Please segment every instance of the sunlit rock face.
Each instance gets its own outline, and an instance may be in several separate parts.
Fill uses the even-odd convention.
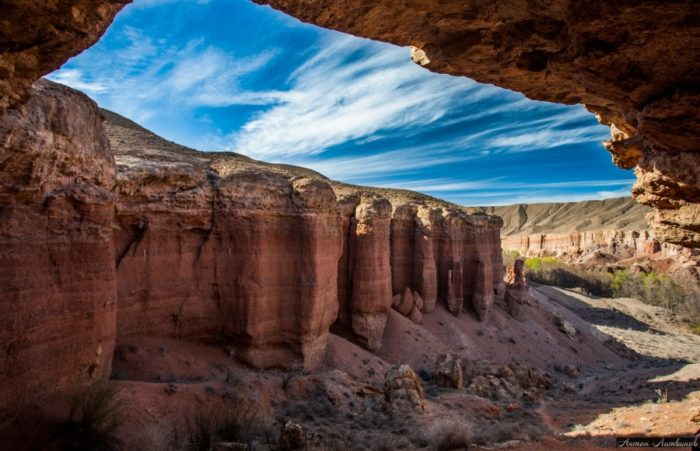
[[[307,22],[365,37],[411,47],[411,56],[416,63],[436,72],[459,75],[521,92],[533,99],[570,104],[583,103],[603,123],[611,126],[611,140],[605,144],[617,165],[627,169],[636,167],[639,181],[633,192],[638,201],[657,209],[650,219],[656,233],[661,240],[696,247],[700,246],[699,222],[700,204],[697,198],[699,165],[691,163],[680,167],[669,162],[696,160],[700,147],[700,78],[697,63],[700,53],[700,14],[694,1],[628,1],[613,3],[601,0],[540,2],[527,0],[509,0],[496,2],[451,0],[399,3],[389,0],[356,0],[348,2],[289,0],[256,0],[270,5]]]
[[[108,376],[114,347],[117,305],[112,234],[115,204],[111,189],[115,181],[114,161],[102,127],[102,120],[97,106],[83,94],[61,85],[41,80],[34,85],[30,101],[0,117],[0,305],[0,410],[12,407],[14,403],[64,390]]]
[[[99,108],[83,94],[51,82],[39,81],[25,105],[8,111],[0,121],[0,149],[4,170],[0,175],[0,286],[4,294],[0,302],[0,382],[0,400],[8,407],[29,392],[41,396],[109,376],[115,341],[132,337],[173,337],[185,340],[213,339],[229,344],[239,359],[255,367],[314,368],[322,361],[332,324],[344,330],[352,340],[372,350],[380,349],[394,293],[405,293],[404,314],[417,324],[441,302],[457,316],[465,308],[485,321],[501,278],[499,218],[482,214],[470,215],[458,206],[413,193],[408,200],[388,189],[385,197],[372,188],[344,186],[306,168],[263,163],[234,153],[197,152],[165,140],[122,117]]]
[[[118,251],[119,335],[169,336],[183,338],[227,338],[237,345],[239,358],[257,367],[315,367],[324,355],[329,328],[338,316],[337,286],[338,264],[342,249],[341,218],[335,195],[329,183],[318,178],[295,176],[248,161],[235,154],[210,154],[193,151],[170,143],[111,113],[105,112],[109,119],[106,124],[115,154],[118,169],[115,247]]]
[[[339,184],[304,168],[258,162],[237,154],[199,152],[168,142],[120,116],[104,110],[106,131],[114,151],[117,169],[114,241],[119,303],[118,336],[149,335],[185,338],[227,338],[236,347],[240,358],[256,367],[316,366],[323,356],[330,326],[372,351],[380,348],[394,294],[409,292],[412,300],[403,313],[418,322],[441,301],[459,315],[464,304],[484,319],[493,301],[494,290],[501,277],[499,218],[486,215],[469,215],[461,208],[444,202],[404,199],[389,190],[388,198],[372,189]],[[464,283],[462,268],[468,271],[470,284]]]

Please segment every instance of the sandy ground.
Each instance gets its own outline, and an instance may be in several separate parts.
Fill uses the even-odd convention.
[[[597,438],[629,435],[652,436],[694,435],[700,426],[690,419],[700,412],[700,336],[689,334],[671,313],[661,308],[647,305],[633,299],[621,299],[591,298],[572,291],[552,287],[540,286],[535,289],[539,296],[545,296],[551,301],[574,312],[602,332],[614,338],[632,351],[625,369],[621,371],[608,365],[586,367],[579,379],[575,396],[545,402],[540,410],[553,430],[569,437],[590,437]],[[610,447],[612,440],[602,440]]]

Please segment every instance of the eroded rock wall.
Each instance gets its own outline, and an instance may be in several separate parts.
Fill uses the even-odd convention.
[[[475,313],[480,319],[486,319],[496,297],[502,296],[502,262],[499,231],[502,224],[500,218],[483,215],[469,215],[457,208],[440,208],[412,205],[405,205],[394,209],[392,223],[392,271],[394,282],[393,295],[401,295],[406,288],[420,295],[423,304],[422,313],[431,313],[439,301],[452,313],[458,315],[465,310]]]
[[[380,348],[393,296],[408,290],[413,300],[405,313],[417,321],[434,309],[438,299],[459,315],[465,302],[471,311],[474,298],[490,307],[500,270],[499,219],[485,215],[469,215],[457,207],[382,196],[370,188],[342,186],[306,169],[264,164],[232,153],[202,153],[168,142],[108,111],[106,128],[114,149],[118,169],[116,246],[119,293],[119,332],[121,336],[157,334],[187,338],[228,336],[237,345],[240,357],[257,367],[287,366],[294,361],[311,368],[322,358],[329,327],[374,351]],[[483,263],[481,273],[471,275],[474,285],[463,284],[462,271],[467,251],[477,255]],[[472,297],[472,290],[484,291]]]
[[[485,319],[493,300],[500,269],[499,218],[468,214],[460,208],[433,200],[431,205],[386,198],[366,188],[350,194],[339,193],[336,183],[306,169],[266,164],[236,154],[198,152],[166,141],[122,117],[101,110],[83,94],[52,82],[39,81],[28,103],[9,111],[0,119],[0,289],[0,399],[6,407],[30,392],[41,396],[109,376],[115,341],[138,335],[213,340],[230,344],[239,358],[255,367],[316,367],[324,357],[331,325],[345,326],[353,339],[374,351],[380,348],[394,292],[406,292],[406,314],[417,323],[441,301],[456,315],[466,306]]]
[[[665,257],[672,257],[688,253],[692,250],[673,244],[659,242],[651,231],[647,230],[638,231],[634,230],[600,230],[596,231],[590,231],[563,233],[516,234],[502,237],[502,245],[504,250],[514,250],[525,256],[551,256],[576,258],[597,251],[602,251],[618,259],[646,256],[654,254]]]
[[[33,86],[31,99],[19,108],[10,110],[0,117],[0,408],[10,407],[16,402],[71,388],[109,375],[115,339],[117,303],[112,232],[114,217],[114,196],[111,191],[115,177],[114,161],[102,127],[102,120],[97,106],[82,94],[69,88],[42,80]]]
[[[238,345],[239,357],[256,367],[295,366],[314,367],[323,356],[329,328],[338,315],[337,288],[338,264],[343,244],[340,215],[334,192],[328,182],[304,177],[294,178],[217,159],[181,152],[117,146],[118,184],[116,247],[120,250],[117,259],[119,295],[119,335],[160,335],[184,338],[229,338]],[[119,132],[115,126],[108,125],[113,136]]]

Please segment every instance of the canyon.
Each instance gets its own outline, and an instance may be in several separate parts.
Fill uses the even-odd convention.
[[[255,367],[315,368],[324,357],[331,326],[372,351],[379,350],[395,294],[422,300],[415,309],[413,300],[406,316],[430,314],[441,302],[456,316],[465,310],[485,321],[497,297],[503,295],[499,217],[466,213],[463,208],[413,193],[391,192],[385,198],[373,189],[340,184],[304,168],[262,163],[234,153],[198,152],[166,141],[117,114],[102,110],[81,93],[43,79],[35,84],[28,103],[5,114],[0,130],[3,145],[2,282],[7,295],[2,302],[3,387],[0,398],[7,406],[23,400],[28,390],[38,396],[109,376],[115,341],[134,336],[206,340],[223,339],[234,345],[239,359]]]
[[[647,220],[653,213],[651,209],[639,204],[629,197],[577,202],[526,204],[468,209],[502,217],[504,224],[500,234],[504,252],[513,252],[526,257],[554,257],[564,262],[576,264],[595,269],[630,269],[656,272],[668,275],[689,288],[697,286],[700,279],[698,250],[662,241],[654,234],[654,229],[647,225]]]
[[[305,168],[265,163],[232,153],[200,152],[166,141],[125,118],[102,109],[80,92],[40,78],[97,41],[127,0],[47,2],[11,0],[0,5],[0,319],[0,427],[17,422],[20,414],[50,408],[78,389],[111,378],[133,404],[132,415],[147,411],[152,419],[129,418],[141,436],[158,435],[142,449],[161,442],[174,409],[187,410],[210,401],[242,396],[276,416],[290,416],[332,434],[333,413],[318,421],[302,404],[312,395],[323,408],[368,422],[363,427],[376,435],[422,429],[429,421],[466,415],[480,426],[511,420],[520,411],[529,422],[539,414],[530,408],[547,392],[567,402],[577,390],[574,381],[605,398],[614,391],[593,380],[668,375],[678,398],[698,387],[669,373],[686,368],[675,359],[696,360],[697,339],[685,334],[672,335],[673,323],[660,326],[673,342],[689,344],[676,355],[659,355],[626,347],[628,336],[601,335],[592,300],[527,287],[520,266],[511,268],[504,284],[500,232],[504,229],[504,247],[535,255],[580,255],[604,248],[633,258],[650,253],[677,260],[693,256],[700,243],[698,56],[700,52],[700,18],[695,0],[619,2],[614,5],[601,1],[427,1],[423,2],[260,0],[301,20],[367,38],[410,46],[414,61],[427,69],[517,90],[534,99],[571,104],[582,103],[612,130],[605,146],[618,166],[635,171],[634,199],[650,209],[625,201],[604,201],[602,221],[552,227],[552,207],[520,206],[498,209],[468,209],[416,193],[342,184]],[[656,324],[639,326],[635,313],[605,307],[617,326],[648,330]],[[444,385],[458,384],[460,367],[468,369],[467,391],[445,391]],[[639,229],[641,213],[649,216],[651,230]],[[647,400],[655,384],[638,385]],[[417,447],[429,439],[410,436]],[[550,224],[536,222],[536,216],[549,217]]]

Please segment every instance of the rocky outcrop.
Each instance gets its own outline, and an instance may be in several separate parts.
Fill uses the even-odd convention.
[[[0,293],[0,408],[12,407],[12,403],[68,389],[109,375],[115,339],[117,303],[112,230],[114,219],[114,197],[111,190],[115,180],[115,166],[102,126],[102,120],[97,106],[80,92],[46,81],[38,81],[33,89],[31,99],[21,107],[10,111],[0,118]]]
[[[515,318],[521,318],[522,312],[522,306],[531,304],[533,300],[529,293],[528,285],[524,270],[524,260],[520,259],[516,259],[507,269],[505,279],[505,304],[508,312]]]
[[[692,258],[697,251],[682,246],[664,242],[648,227],[645,218],[652,210],[636,203],[630,197],[593,201],[558,203],[524,204],[496,207],[476,208],[471,211],[479,211],[500,216],[504,222],[501,238],[504,250],[516,251],[521,255],[530,257],[539,256],[555,256],[568,261],[587,264],[596,255],[607,255],[609,260],[614,261],[632,258]]]
[[[28,100],[32,83],[44,75],[58,68],[66,61],[97,41],[111,23],[117,12],[132,0],[111,0],[97,1],[91,0],[43,1],[8,0],[0,3],[0,116],[6,108]]]
[[[586,264],[594,262],[596,255],[607,255],[610,263],[620,260],[635,258],[680,258],[684,261],[697,260],[698,249],[694,249],[659,241],[651,231],[647,230],[638,231],[614,230],[599,230],[597,231],[583,232],[523,234],[502,237],[503,249],[508,250],[513,250],[524,256],[554,256],[568,261]]]
[[[353,331],[370,350],[380,349],[388,312],[392,302],[391,270],[390,265],[390,238],[391,204],[384,198],[369,197],[362,200],[355,210],[353,229],[354,233],[351,237],[352,271],[351,322]]]
[[[425,306],[424,302],[419,293],[412,291],[408,286],[404,290],[403,294],[394,295],[392,303],[393,308],[403,315],[411,319],[415,324],[421,324],[423,319],[423,314]]]
[[[513,362],[506,365],[499,365],[492,362],[481,360],[463,360],[465,382],[467,392],[486,398],[500,401],[533,403],[540,399],[545,391],[553,386],[551,375],[521,362]]]
[[[21,392],[48,393],[109,375],[115,341],[137,336],[227,340],[239,359],[255,367],[316,367],[324,356],[331,325],[345,326],[350,338],[373,350],[380,348],[394,291],[404,293],[398,309],[417,324],[441,302],[458,315],[465,306],[485,320],[501,277],[498,217],[468,214],[459,207],[432,199],[404,199],[388,191],[384,197],[370,188],[354,187],[350,189],[304,168],[263,163],[232,153],[197,152],[164,140],[120,116],[102,110],[81,93],[42,80],[25,106],[5,113],[0,128],[3,171],[0,181],[3,258],[1,332],[3,399],[9,405]],[[392,260],[402,263],[392,272]]]
[[[639,180],[633,192],[637,200],[658,210],[650,220],[660,240],[700,248],[700,233],[697,219],[700,203],[697,197],[699,169],[696,162],[700,148],[700,116],[697,63],[700,52],[700,29],[696,3],[690,0],[669,3],[661,1],[635,2],[613,5],[603,1],[559,1],[543,4],[522,0],[509,0],[495,3],[457,0],[420,2],[399,5],[389,0],[373,1],[357,0],[340,4],[327,0],[312,3],[301,0],[256,0],[271,5],[306,22],[369,38],[411,47],[413,60],[432,71],[463,76],[521,92],[533,99],[571,104],[582,103],[604,124],[611,126],[611,139],[606,145],[615,163],[624,168],[636,168]],[[678,165],[668,163],[682,161],[692,164]]]
[[[0,399],[4,408],[22,400],[75,387],[109,375],[115,341],[137,336],[224,340],[231,344],[238,358],[256,367],[315,367],[325,355],[330,325],[347,323],[353,339],[371,349],[380,348],[395,283],[407,294],[405,314],[417,323],[428,310],[419,291],[437,293],[437,247],[425,248],[410,244],[423,233],[419,211],[430,210],[435,223],[426,223],[426,230],[442,230],[429,240],[450,241],[440,223],[451,207],[444,203],[406,206],[405,241],[390,239],[403,201],[389,200],[364,188],[346,195],[331,181],[317,173],[302,168],[258,162],[233,153],[202,153],[165,141],[123,117],[101,110],[82,93],[42,80],[35,85],[32,96],[22,107],[9,110],[0,120],[0,224],[0,262],[3,296],[0,302]],[[462,227],[497,235],[500,221],[487,216],[473,217],[461,212]],[[392,279],[392,257],[404,256],[404,279]],[[467,242],[462,234],[454,241],[464,248]]]
[[[450,353],[438,356],[436,363],[433,377],[435,382],[438,386],[460,390],[464,388],[464,377],[462,359],[455,355]]]
[[[167,142],[129,121],[105,110],[107,133],[113,146],[118,170],[115,241],[119,296],[119,335],[161,335],[187,338],[228,336],[237,344],[239,356],[256,367],[289,366],[293,361],[312,368],[322,357],[330,325],[373,351],[380,348],[394,292],[402,294],[394,307],[417,323],[434,308],[438,297],[446,306],[451,303],[484,313],[492,303],[494,286],[500,279],[500,219],[485,215],[469,215],[455,206],[434,201],[429,205],[413,200],[381,195],[371,189],[337,184],[307,169],[265,164],[231,153],[202,153]],[[473,285],[455,284],[454,268],[476,268],[470,279]],[[485,304],[487,309],[473,307],[474,300]],[[430,296],[432,306],[425,301],[422,292]]]
[[[237,344],[239,357],[257,367],[304,365],[312,368],[323,358],[329,328],[338,316],[337,287],[338,265],[343,243],[341,220],[334,192],[328,182],[319,178],[293,176],[250,164],[233,155],[207,154],[167,145],[163,141],[134,138],[135,129],[107,121],[108,133],[113,142],[118,170],[115,246],[118,250],[116,261],[119,292],[119,335],[160,335],[182,337],[208,337],[225,336]]]
[[[406,414],[414,411],[421,412],[425,410],[425,395],[422,383],[420,379],[410,366],[404,364],[394,366],[387,371],[384,389],[385,399],[390,411],[400,414]]]

